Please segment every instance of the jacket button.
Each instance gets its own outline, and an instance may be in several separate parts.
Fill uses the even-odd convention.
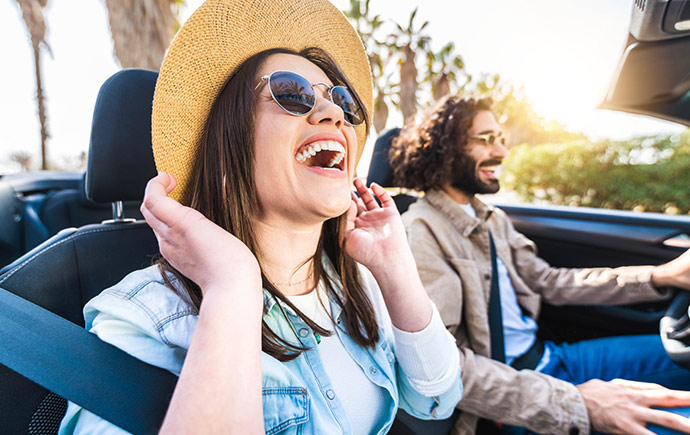
[[[491,277],[492,276],[488,273],[486,273],[485,272],[484,277],[485,280],[489,280]]]
[[[299,333],[300,337],[305,338],[309,335],[309,330],[305,328],[303,328],[299,330]]]
[[[378,372],[377,371],[376,367],[372,366],[371,366],[369,370],[372,375],[374,375]]]
[[[570,426],[568,434],[571,435],[579,435],[580,432],[578,427],[574,424]]]
[[[335,397],[335,392],[334,394],[333,390],[330,389],[326,391],[326,396],[327,396],[329,400],[333,400]]]

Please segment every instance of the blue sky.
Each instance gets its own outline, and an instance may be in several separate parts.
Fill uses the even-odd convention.
[[[429,20],[428,32],[436,49],[453,40],[470,73],[498,73],[514,85],[523,87],[530,101],[541,115],[558,121],[575,130],[581,130],[593,137],[625,138],[637,135],[680,130],[679,126],[638,116],[596,110],[615,70],[626,36],[633,0],[451,0],[371,0],[372,11],[387,19],[406,24],[412,10],[419,4],[418,21]],[[114,59],[103,2],[96,0],[49,1],[47,14],[49,42],[53,53],[44,57],[44,88],[47,97],[50,138],[49,150],[50,158],[60,164],[88,149],[91,115],[96,95],[102,82],[119,69]],[[36,114],[33,63],[30,46],[15,0],[0,0],[0,32],[3,42],[1,49],[4,67],[0,73],[0,173],[6,168],[7,156],[13,151],[24,150],[38,156],[39,148],[38,122]],[[200,4],[201,0],[187,0],[188,7],[182,13],[183,21]],[[345,0],[332,0],[341,10],[350,3]],[[401,121],[395,117],[391,117],[389,127]]]

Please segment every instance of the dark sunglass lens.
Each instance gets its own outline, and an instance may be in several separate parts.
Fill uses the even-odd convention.
[[[337,105],[342,108],[346,122],[354,126],[361,124],[364,121],[362,109],[358,106],[348,89],[342,86],[336,86],[332,88],[331,94],[333,102]]]
[[[309,113],[315,105],[315,96],[313,88],[309,82],[303,77],[294,73],[288,72],[277,72],[272,74],[269,80],[270,88],[274,98],[282,108],[293,114],[303,115]]]

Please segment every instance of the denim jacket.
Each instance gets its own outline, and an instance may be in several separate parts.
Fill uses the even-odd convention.
[[[164,368],[179,376],[198,318],[198,312],[186,298],[166,287],[158,267],[153,266],[133,273],[89,302],[84,309],[86,327],[101,338],[150,364]],[[310,348],[291,361],[282,362],[262,352],[262,384],[264,425],[267,434],[352,434],[350,422],[322,364],[316,341],[309,327],[288,307],[264,291],[264,301],[268,311],[265,318],[270,327],[282,337],[295,343],[299,340]],[[359,267],[363,282],[375,309],[380,330],[380,338],[374,349],[360,347],[349,337],[338,305],[331,299],[331,312],[336,323],[336,331],[346,350],[374,384],[384,388],[387,393],[386,410],[377,426],[377,433],[384,434],[391,428],[398,407],[419,418],[446,418],[452,413],[462,394],[458,353],[453,350],[451,364],[439,378],[432,381],[413,379],[405,374],[396,356],[394,345],[400,331],[394,330],[373,276],[363,267]],[[59,434],[85,433],[120,434],[127,432],[71,402],[60,428]],[[429,328],[441,328],[445,335],[443,345],[455,346],[453,338],[445,330],[435,306],[431,324],[417,334],[429,334]],[[281,312],[279,304],[287,315],[288,321]]]

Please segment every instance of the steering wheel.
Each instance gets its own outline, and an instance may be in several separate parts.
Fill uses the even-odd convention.
[[[671,359],[677,364],[687,369],[690,369],[690,318],[689,314],[690,306],[690,292],[686,291],[678,290],[674,298],[660,322],[660,336],[665,350]]]

